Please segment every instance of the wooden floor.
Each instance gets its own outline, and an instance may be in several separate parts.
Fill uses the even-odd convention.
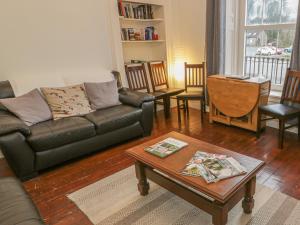
[[[66,225],[80,225],[91,224],[87,217],[71,202],[66,197],[66,195],[99,180],[133,164],[133,160],[124,153],[126,149],[144,141],[174,130],[225,148],[266,161],[266,166],[259,175],[258,182],[285,193],[296,198],[300,199],[300,143],[296,134],[287,134],[284,150],[277,149],[277,130],[268,127],[259,140],[257,140],[254,133],[248,131],[219,124],[209,124],[207,115],[202,126],[200,122],[200,112],[196,110],[190,109],[190,120],[184,121],[181,130],[178,126],[176,112],[173,108],[171,119],[165,120],[162,113],[159,114],[155,122],[154,129],[151,137],[134,140],[129,142],[55,168],[43,173],[38,177],[24,183],[24,186],[29,193],[39,209],[44,219],[47,224]],[[0,162],[0,176],[11,176],[12,173],[3,158]]]

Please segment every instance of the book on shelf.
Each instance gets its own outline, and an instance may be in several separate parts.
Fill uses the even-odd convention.
[[[158,40],[159,38],[159,37],[154,27],[146,27],[145,29],[127,28],[121,28],[121,39],[124,41],[136,41],[153,40]]]
[[[151,146],[145,148],[145,152],[146,151],[161,158],[164,158],[178,151],[188,145],[187,143],[174,138],[168,138],[164,140]]]
[[[125,18],[140,19],[153,19],[153,10],[152,5],[148,4],[135,3],[123,2],[122,0],[118,0],[118,6],[119,16],[121,16]]]
[[[238,161],[231,157],[225,155],[213,154],[201,151],[197,151],[192,158],[185,167],[182,172],[183,175],[201,177],[208,183],[216,182],[220,180],[240,175],[245,174],[247,171],[245,167],[241,165]]]

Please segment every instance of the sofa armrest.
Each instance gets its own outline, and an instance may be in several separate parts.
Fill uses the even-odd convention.
[[[30,135],[30,128],[22,121],[18,118],[12,114],[8,112],[1,110],[0,111],[0,136],[3,135],[15,132],[20,132],[26,136]]]
[[[123,88],[119,90],[119,100],[124,104],[132,105],[133,106],[137,107],[141,107],[143,103],[147,102],[151,102],[155,100],[154,96],[150,95],[149,94],[135,91],[132,91],[126,88]]]
[[[8,163],[18,177],[22,180],[26,180],[36,176],[37,172],[35,170],[35,154],[34,152],[27,142],[25,136],[19,132],[15,132],[6,135],[0,136],[0,148]]]

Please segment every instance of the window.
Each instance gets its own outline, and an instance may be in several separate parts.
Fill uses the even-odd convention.
[[[244,4],[242,4],[244,15],[242,15],[245,19],[242,26],[243,52],[244,55],[243,66],[244,73],[251,76],[262,76],[271,79],[273,88],[279,87],[283,85],[285,74],[290,62],[292,48],[295,32],[295,25],[297,16],[298,0],[245,0]]]

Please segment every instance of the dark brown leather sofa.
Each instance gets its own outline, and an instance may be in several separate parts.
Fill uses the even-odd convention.
[[[24,190],[21,183],[15,178],[9,177],[5,178],[0,178],[0,224],[3,225],[43,225],[44,223],[38,211],[32,202],[30,198]]]
[[[39,170],[40,171],[68,160],[88,154],[136,137],[150,135],[153,124],[153,102],[154,98],[150,95],[138,92],[133,92],[125,88],[119,89],[119,98],[122,104],[117,106],[93,112],[83,117],[74,117],[66,118],[54,121],[53,120],[44,122],[28,127],[22,121],[0,106],[0,147],[9,164],[16,174],[22,180],[29,179],[37,175]],[[10,84],[8,81],[0,82],[0,98],[7,98],[14,97],[14,93]]]

